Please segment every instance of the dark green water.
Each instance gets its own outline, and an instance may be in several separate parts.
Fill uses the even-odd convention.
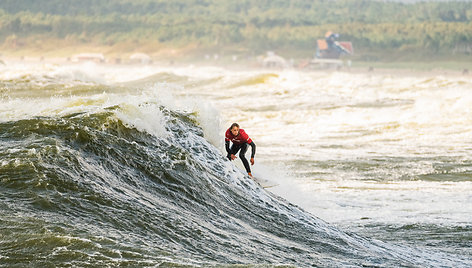
[[[365,250],[363,244],[372,245],[369,241],[345,234],[297,208],[267,193],[229,165],[212,146],[203,139],[201,130],[194,125],[191,115],[173,112],[161,107],[163,113],[168,120],[166,127],[171,135],[164,140],[126,127],[114,117],[112,111],[93,114],[76,114],[54,118],[37,118],[1,123],[0,128],[2,143],[1,189],[2,193],[1,240],[1,262],[6,265],[65,266],[129,265],[134,266],[156,265],[168,262],[178,264],[280,263],[305,266],[315,264],[381,264],[392,263],[392,257],[382,246],[375,246],[375,250]],[[409,263],[407,258],[401,262]]]

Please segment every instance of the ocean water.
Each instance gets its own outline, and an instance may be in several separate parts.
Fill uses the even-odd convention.
[[[7,63],[0,70],[0,267],[32,267],[162,266],[185,267],[213,266],[262,267],[273,266],[316,267],[472,267],[472,110],[472,78],[467,76],[448,77],[421,75],[402,76],[337,72],[307,72],[292,70],[251,70],[237,71],[213,67],[108,66],[89,63],[70,65]],[[238,122],[258,145],[253,175],[279,185],[265,190],[245,175],[240,161],[230,162],[224,158],[223,133],[232,122]]]

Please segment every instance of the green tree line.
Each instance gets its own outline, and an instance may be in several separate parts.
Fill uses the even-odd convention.
[[[0,5],[0,41],[8,42],[16,38],[66,38],[82,42],[96,42],[108,45],[126,41],[144,42],[152,40],[167,44],[178,45],[194,43],[201,47],[236,45],[258,51],[281,48],[309,50],[313,48],[316,39],[323,37],[325,32],[330,30],[341,34],[341,39],[352,41],[357,49],[368,50],[422,51],[429,53],[447,53],[453,49],[472,45],[472,3],[463,1],[451,2],[418,2],[409,4],[398,2],[363,0],[237,0],[102,0],[1,0]]]

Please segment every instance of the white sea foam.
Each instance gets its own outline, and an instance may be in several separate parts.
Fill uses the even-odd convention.
[[[256,163],[263,163],[264,168],[254,167],[254,175],[279,182],[283,186],[271,188],[274,192],[303,207],[329,221],[343,223],[367,218],[380,222],[432,222],[440,224],[461,224],[467,221],[472,210],[469,194],[472,189],[469,181],[434,182],[417,179],[418,175],[440,175],[437,165],[450,165],[455,166],[450,172],[471,172],[470,142],[472,135],[471,108],[472,96],[469,92],[472,82],[468,77],[397,77],[385,75],[285,71],[233,72],[228,71],[220,83],[191,90],[195,94],[204,94],[220,109],[224,128],[234,121],[238,121],[258,145]],[[262,83],[245,84],[235,87],[228,86],[265,73],[275,73]],[[367,164],[373,159],[379,162]]]

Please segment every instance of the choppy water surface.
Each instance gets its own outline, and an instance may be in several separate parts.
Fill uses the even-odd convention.
[[[163,265],[190,266],[227,265],[360,266],[442,266],[467,267],[472,265],[472,161],[470,144],[472,131],[472,82],[470,77],[398,77],[385,75],[287,71],[233,71],[207,67],[163,68],[158,66],[28,65],[11,63],[0,69],[0,266],[150,266]],[[222,157],[223,131],[234,121],[238,121],[258,145],[254,175],[280,184],[267,192],[244,175],[238,162],[234,165]]]

